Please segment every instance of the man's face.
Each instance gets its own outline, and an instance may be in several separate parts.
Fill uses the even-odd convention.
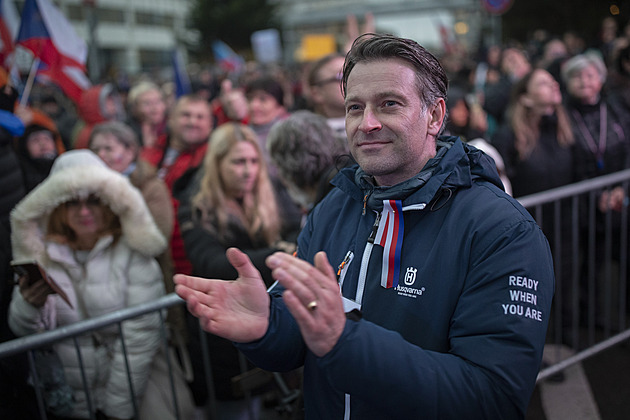
[[[177,104],[170,119],[170,126],[173,137],[186,146],[193,146],[208,141],[212,127],[210,109],[208,104],[204,101],[191,101],[184,99]]]
[[[410,178],[419,172],[430,158],[434,157],[436,150],[435,139],[441,126],[445,107],[443,98],[425,108],[420,98],[414,70],[402,60],[389,59],[370,62],[358,63],[352,70],[347,80],[346,111],[346,130],[350,149],[353,156],[366,173],[373,175],[378,185],[394,185]]]
[[[315,83],[311,88],[312,99],[315,104],[321,111],[325,117],[332,118],[343,117],[345,114],[344,100],[340,85],[341,75],[344,62],[344,57],[337,57],[325,64],[319,71]]]

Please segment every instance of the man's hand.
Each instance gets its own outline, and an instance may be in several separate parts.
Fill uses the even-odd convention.
[[[251,262],[247,255],[235,248],[229,248],[226,253],[227,258],[237,271],[239,276],[235,281],[230,281],[214,279],[206,279],[178,274],[174,276],[175,292],[187,302],[187,307],[192,314],[200,319],[201,326],[204,330],[232,341],[244,343],[254,341],[263,337],[267,330],[269,322],[269,312],[270,298],[260,274]]]
[[[316,356],[321,357],[328,353],[334,347],[342,333],[346,322],[341,294],[334,270],[328,261],[326,254],[322,252],[317,253],[314,258],[315,266],[285,253],[279,252],[267,258],[267,264],[272,270],[273,278],[286,288],[283,297],[286,305],[299,325],[303,338],[308,347]]]
[[[234,88],[230,80],[226,79],[221,84],[220,96],[219,97],[225,113],[228,118],[233,121],[241,121],[247,117],[249,110],[248,102],[244,92],[242,89]]]

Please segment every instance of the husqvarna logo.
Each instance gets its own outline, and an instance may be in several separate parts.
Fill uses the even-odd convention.
[[[416,281],[417,277],[417,268],[411,267],[407,267],[403,281],[405,286],[399,284],[395,289],[398,293],[398,295],[413,298],[417,298],[418,296],[422,296],[425,291],[425,287],[416,288],[412,287]]]
[[[404,279],[404,284],[407,286],[411,286],[415,283],[417,271],[417,269],[412,267],[407,267],[407,268]]]

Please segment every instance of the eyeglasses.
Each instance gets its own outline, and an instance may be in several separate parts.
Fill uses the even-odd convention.
[[[101,205],[101,202],[99,198],[94,196],[90,196],[85,199],[75,199],[67,201],[65,204],[67,208],[75,208],[75,209],[83,207],[84,205],[87,207],[97,207]]]
[[[333,77],[321,80],[314,83],[313,82],[313,86],[319,86],[330,83],[339,83],[342,79],[342,73],[339,73]]]

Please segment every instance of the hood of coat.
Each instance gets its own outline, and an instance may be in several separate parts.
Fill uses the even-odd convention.
[[[403,201],[403,206],[432,203],[449,199],[458,189],[470,187],[472,183],[482,180],[495,185],[503,190],[503,186],[493,160],[479,149],[464,143],[457,137],[441,137],[437,142],[438,152],[435,158],[431,159],[420,173],[411,179],[397,185],[385,188],[376,186],[367,181],[368,176],[356,177],[362,170],[357,166],[343,169],[334,179],[331,183],[359,201],[367,200],[368,207],[370,207],[370,197],[375,193],[379,196],[386,196],[391,199],[399,199]]]
[[[122,239],[133,249],[147,256],[157,256],[166,249],[167,241],[157,227],[139,190],[131,185],[130,181],[122,175],[110,169],[94,154],[88,150],[72,150],[61,155],[55,162],[49,176],[18,203],[11,213],[11,221],[12,231],[11,235],[14,258],[17,262],[34,259],[39,260],[45,251],[45,230],[49,216],[56,207],[69,200],[95,195],[119,217],[122,230]]]
[[[87,125],[93,125],[110,120],[118,120],[123,121],[125,118],[124,108],[119,95],[114,86],[110,83],[107,83],[93,86],[83,91],[77,109],[79,116]],[[105,111],[107,110],[106,103],[107,97],[113,100],[115,109],[114,114],[110,115]]]
[[[54,140],[56,152],[58,156],[66,150],[59,132],[53,120],[41,111],[35,109],[31,109],[32,115],[32,120],[25,128],[24,132],[20,138],[16,139],[16,151],[20,156],[29,160],[32,160],[27,150],[27,141],[29,135],[35,132],[45,130],[51,132]]]

